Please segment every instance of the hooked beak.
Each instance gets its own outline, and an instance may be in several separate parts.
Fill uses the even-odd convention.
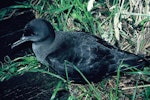
[[[13,43],[11,47],[12,49],[17,46],[23,43],[28,41],[28,39],[26,37],[22,36],[23,37],[19,40]]]

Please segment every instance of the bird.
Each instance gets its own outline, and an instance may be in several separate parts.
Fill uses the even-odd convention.
[[[13,48],[20,45],[25,42],[30,41],[32,42],[32,49],[36,57],[39,62],[45,65],[47,65],[54,70],[57,74],[74,82],[82,82],[86,80],[82,77],[85,76],[88,81],[93,82],[97,82],[110,75],[117,72],[118,69],[122,64],[121,71],[129,70],[128,69],[132,67],[141,69],[145,66],[149,65],[149,61],[144,58],[144,57],[125,51],[121,50],[118,48],[112,45],[101,38],[97,36],[84,32],[70,32],[58,31],[54,30],[54,29],[51,23],[44,19],[38,18],[32,20],[28,23],[27,23],[23,29],[24,34],[23,35],[20,40],[17,41],[12,44],[12,48]]]

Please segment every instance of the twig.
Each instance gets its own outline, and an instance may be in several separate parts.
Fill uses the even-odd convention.
[[[150,87],[150,84],[146,85],[142,85],[131,87],[127,87],[121,89],[124,90],[139,88]]]

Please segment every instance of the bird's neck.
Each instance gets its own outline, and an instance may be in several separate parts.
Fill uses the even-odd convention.
[[[54,40],[50,38],[48,38],[44,40],[39,42],[34,42],[32,43],[32,47],[33,51],[36,56],[37,60],[44,64],[44,60],[49,53],[49,52],[51,48],[51,44],[52,44]]]

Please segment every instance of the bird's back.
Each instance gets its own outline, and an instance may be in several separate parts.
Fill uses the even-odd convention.
[[[68,75],[71,80],[79,81],[83,81],[83,79],[79,73],[80,72],[76,71],[75,66],[86,76],[86,78],[90,80],[91,81],[96,81],[100,80],[104,77],[112,73],[116,72],[116,71],[120,64],[126,64],[132,66],[138,67],[142,67],[146,64],[145,63],[143,60],[141,64],[141,60],[144,58],[142,58],[133,54],[126,52],[120,50],[115,47],[111,46],[110,44],[99,38],[91,35],[87,33],[79,32],[56,32],[57,36],[55,41],[60,42],[58,47],[57,49],[49,54],[46,59],[47,61],[57,73],[65,77],[66,75],[66,69],[68,74]],[[124,66],[123,70],[127,69]]]

